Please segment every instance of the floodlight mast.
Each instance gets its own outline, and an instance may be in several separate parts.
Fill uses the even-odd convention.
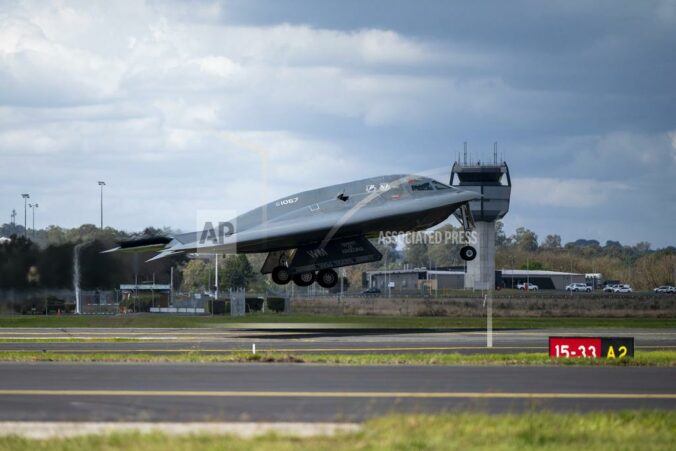
[[[100,186],[100,228],[102,231],[103,227],[103,187],[107,184],[103,181],[98,181],[98,185]]]

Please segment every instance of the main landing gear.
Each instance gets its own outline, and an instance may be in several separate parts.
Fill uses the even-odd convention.
[[[321,287],[329,289],[335,286],[338,281],[338,275],[334,269],[325,269],[321,270],[316,273],[312,271],[298,273],[292,276],[291,275],[288,268],[281,265],[274,268],[272,272],[272,278],[275,283],[281,285],[287,284],[292,280],[297,286],[304,287],[310,286],[316,281]]]
[[[288,269],[286,266],[278,266],[273,269],[272,274],[272,278],[275,283],[279,285],[284,285],[289,283],[292,278]]]

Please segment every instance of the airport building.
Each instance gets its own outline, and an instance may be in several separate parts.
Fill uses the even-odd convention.
[[[419,293],[425,290],[443,290],[464,289],[466,273],[460,269],[442,270],[430,270],[426,268],[413,268],[415,269],[380,271],[369,271],[364,273],[365,286],[369,288],[377,288],[384,292],[407,294]],[[585,274],[566,272],[535,270],[524,270],[504,269],[495,272],[494,276],[496,288],[515,288],[520,284],[527,283],[537,285],[540,290],[564,290],[569,283],[585,283]]]
[[[429,270],[425,268],[414,268],[416,269],[381,271],[371,271],[364,273],[368,288],[379,288],[383,293],[389,289],[393,292],[419,292],[426,287],[433,290],[446,289],[464,289],[464,271],[434,270]]]
[[[527,283],[537,285],[540,290],[565,290],[566,286],[572,283],[586,283],[585,274],[568,272],[564,272],[540,270],[514,270],[504,269],[501,271],[501,279],[504,288],[516,288],[517,285]]]

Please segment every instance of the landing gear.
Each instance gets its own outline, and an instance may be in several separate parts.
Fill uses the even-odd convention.
[[[286,285],[292,280],[298,286],[303,287],[307,287],[311,285],[316,281],[323,288],[329,289],[335,286],[338,281],[338,275],[334,269],[325,269],[318,272],[309,271],[296,274],[292,276],[286,266],[281,265],[274,268],[272,272],[272,276],[273,282],[279,285]]]
[[[311,271],[300,273],[293,276],[293,280],[295,284],[301,287],[305,287],[309,286],[313,284],[315,280],[315,273]]]
[[[272,278],[275,283],[279,285],[283,285],[288,284],[291,280],[291,276],[287,267],[285,266],[278,266],[273,269],[272,274]]]
[[[466,261],[470,261],[474,260],[477,254],[476,249],[471,246],[464,246],[460,251],[460,255],[462,259]]]
[[[325,269],[318,272],[317,277],[317,281],[320,286],[324,288],[329,289],[333,287],[337,284],[338,280],[338,274],[332,269]]]

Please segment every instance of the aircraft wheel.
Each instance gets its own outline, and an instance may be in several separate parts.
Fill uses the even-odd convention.
[[[338,280],[338,275],[335,270],[331,269],[326,269],[318,272],[317,277],[317,282],[321,287],[329,289],[333,287],[337,284]]]
[[[287,267],[283,266],[278,266],[273,269],[272,274],[272,278],[275,283],[279,285],[283,285],[288,284],[291,280],[291,276]]]
[[[293,280],[295,284],[302,287],[306,287],[312,285],[315,280],[315,273],[311,271],[307,272],[299,273],[293,276]]]
[[[464,246],[460,251],[460,255],[462,259],[466,261],[470,261],[474,260],[477,254],[476,249],[471,246]]]

